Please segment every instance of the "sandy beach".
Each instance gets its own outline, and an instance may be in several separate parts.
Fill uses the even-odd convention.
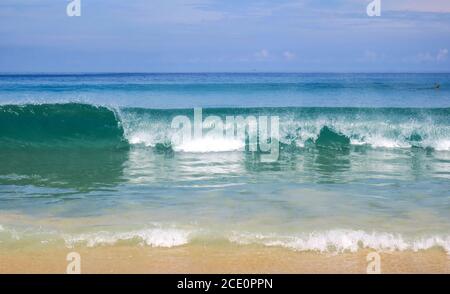
[[[64,274],[68,263],[66,259],[67,253],[75,251],[81,255],[81,273],[191,273],[366,273],[367,264],[366,257],[370,251],[363,250],[353,253],[330,254],[311,252],[296,252],[279,248],[256,246],[240,246],[236,245],[204,246],[200,244],[192,245],[173,248],[156,248],[136,246],[103,246],[91,248],[86,247],[71,249],[66,248],[28,249],[14,249],[2,250],[0,254],[0,273],[47,273]],[[411,251],[381,253],[381,273],[450,273],[450,259],[444,251],[437,249],[413,252]]]

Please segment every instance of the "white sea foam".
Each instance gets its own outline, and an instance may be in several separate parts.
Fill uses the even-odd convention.
[[[179,152],[201,153],[214,152],[241,151],[245,149],[245,143],[241,140],[236,139],[218,138],[210,138],[206,137],[206,138],[188,140],[178,145],[173,144],[173,150]],[[155,147],[159,143],[170,142],[170,139],[165,138],[165,137],[161,139],[161,136],[156,136],[148,132],[141,131],[137,131],[132,133],[128,137],[128,142],[133,145],[143,145],[147,147]]]
[[[152,148],[155,144],[155,140],[151,133],[146,132],[142,131],[138,131],[130,135],[128,139],[129,143],[134,145],[141,144],[142,144],[148,147],[151,146]]]
[[[366,138],[366,143],[371,146],[375,148],[408,148],[412,145],[406,142],[403,142],[397,139],[393,139],[381,137],[376,136],[378,137],[371,137],[367,139]]]
[[[425,148],[429,147],[439,151],[446,151],[450,150],[450,141],[448,137],[450,130],[449,126],[441,123],[437,123],[430,120],[423,121],[407,120],[400,122],[394,122],[384,121],[383,118],[377,119],[356,121],[342,117],[333,118],[320,117],[310,120],[297,120],[291,119],[285,121],[281,120],[281,135],[283,143],[289,143],[295,137],[296,145],[302,148],[307,140],[311,140],[315,141],[318,137],[322,129],[326,126],[338,133],[344,135],[349,138],[352,145],[367,145],[376,148],[408,148],[415,146]],[[416,142],[413,138],[417,138]]]
[[[438,140],[434,142],[431,143],[431,148],[432,146],[435,150],[442,151],[450,151],[450,140],[443,139],[445,140]]]
[[[157,227],[146,229],[122,232],[113,232],[103,231],[71,235],[63,234],[62,236],[66,246],[71,249],[77,245],[90,247],[114,245],[120,242],[131,242],[143,246],[171,248],[188,244],[195,239],[202,239],[205,243],[211,236],[214,240],[221,236],[225,237],[228,241],[242,245],[257,244],[270,247],[279,247],[297,251],[314,251],[322,253],[332,253],[355,252],[361,249],[369,249],[386,252],[411,250],[415,252],[435,248],[440,248],[450,255],[450,235],[438,234],[412,237],[403,235],[399,233],[379,232],[369,232],[361,230],[340,229],[293,234],[261,233],[235,231],[218,235],[212,231],[172,228],[164,228]],[[6,231],[10,233],[12,239],[17,241],[25,239],[27,235],[36,237],[36,232],[28,232],[20,235],[14,230],[7,230],[0,225],[0,231]],[[44,233],[45,239],[41,239],[41,243],[49,241],[49,236],[53,241],[58,233],[54,231]]]
[[[244,142],[240,140],[235,139],[215,138],[204,138],[198,139],[190,140],[181,144],[177,146],[174,146],[174,150],[177,151],[197,153],[216,152],[220,152],[235,151],[244,150],[245,146]]]
[[[417,239],[409,240],[398,234],[373,232],[369,233],[358,230],[329,230],[331,231],[317,232],[295,236],[282,236],[274,234],[233,233],[229,238],[229,241],[240,244],[260,244],[266,246],[274,246],[286,248],[299,251],[335,252],[340,253],[346,251],[355,252],[362,248],[368,248],[383,251],[398,251],[411,250],[416,251],[429,249],[435,247],[443,248],[450,255],[450,236],[434,236]]]
[[[285,117],[280,119],[280,142],[290,144],[294,139],[296,145],[301,148],[305,146],[305,142],[309,140],[315,141],[319,136],[321,130],[326,126],[336,132],[349,138],[352,145],[366,145],[375,148],[409,148],[413,146],[425,148],[429,147],[439,151],[450,151],[450,140],[448,136],[450,127],[442,122],[436,122],[431,119],[420,121],[408,118],[397,122],[395,118],[383,117],[372,117],[368,120],[363,119],[357,120],[343,116],[336,116],[330,115],[330,117],[323,116],[307,119]],[[149,114],[117,111],[125,131],[125,136],[129,143],[153,147],[158,143],[166,143],[171,142],[174,150],[180,152],[197,152],[201,153],[210,152],[239,151],[245,149],[245,142],[241,139],[234,138],[210,137],[188,140],[181,144],[174,144],[171,140],[174,131],[170,126],[170,121],[161,120]]]
[[[421,250],[425,250],[434,247],[440,247],[444,249],[449,255],[450,253],[450,236],[433,236],[431,237],[423,238],[415,241],[412,245],[412,249],[415,251]]]
[[[149,229],[134,231],[117,233],[107,232],[102,232],[82,234],[71,236],[65,236],[65,242],[67,247],[73,247],[77,244],[86,244],[86,246],[91,247],[102,245],[113,245],[120,241],[127,241],[136,240],[139,244],[154,247],[171,247],[183,245],[188,243],[191,233],[190,231],[170,228],[166,229],[158,228]]]

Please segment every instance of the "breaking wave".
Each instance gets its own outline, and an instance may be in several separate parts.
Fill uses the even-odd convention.
[[[214,152],[239,151],[248,149],[248,137],[236,138],[219,137],[210,135],[204,126],[204,137],[179,144],[174,143],[172,139],[175,130],[171,128],[171,120],[178,115],[185,115],[193,120],[193,111],[188,109],[184,110],[165,110],[134,108],[124,108],[116,109],[102,106],[74,103],[64,104],[44,104],[4,105],[0,106],[0,147],[65,147],[90,148],[95,147],[124,148],[136,145],[178,152]],[[450,151],[450,108],[421,109],[391,108],[224,108],[220,109],[205,109],[203,116],[212,115],[219,117],[225,122],[228,116],[254,117],[263,116],[278,116],[280,123],[280,142],[282,147],[308,148],[312,147],[336,149],[343,149],[355,146],[364,146],[372,148],[423,148],[441,151]]]

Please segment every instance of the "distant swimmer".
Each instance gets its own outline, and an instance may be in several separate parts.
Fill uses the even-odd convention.
[[[439,83],[435,83],[434,87],[435,89],[439,89],[440,88],[440,84]]]

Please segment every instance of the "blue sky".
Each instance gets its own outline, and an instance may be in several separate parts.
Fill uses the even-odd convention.
[[[299,72],[450,72],[450,0],[381,0],[381,17],[369,17],[366,13],[366,6],[372,0],[279,0],[275,1],[237,0],[81,0],[82,12],[81,17],[68,17],[65,10],[69,0],[0,0],[0,72],[235,72],[270,71]]]

